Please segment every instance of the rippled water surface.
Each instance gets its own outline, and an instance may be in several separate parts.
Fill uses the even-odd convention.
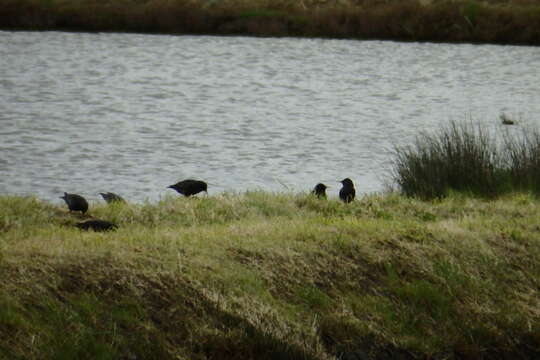
[[[184,178],[202,179],[211,183],[209,194],[252,189],[307,191],[321,180],[332,186],[332,194],[337,193],[341,178],[352,177],[360,193],[380,191],[387,176],[394,144],[410,144],[419,131],[436,129],[450,120],[476,119],[500,127],[498,117],[502,112],[532,124],[540,124],[540,48],[462,44],[458,45],[310,39],[138,35],[134,34],[92,34],[49,32],[0,32],[0,194],[35,194],[41,198],[57,202],[64,191],[81,193],[92,201],[98,201],[98,192],[113,191],[132,201],[155,200],[173,191],[165,187]]]

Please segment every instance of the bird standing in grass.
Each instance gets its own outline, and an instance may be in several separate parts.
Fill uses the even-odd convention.
[[[77,223],[75,226],[82,230],[92,230],[97,232],[100,231],[109,231],[117,229],[117,226],[109,221],[96,219],[91,219],[93,220],[88,220],[83,222]]]
[[[116,202],[125,203],[125,200],[120,196],[111,192],[106,192],[108,193],[99,193],[108,204]]]
[[[77,194],[71,194],[64,192],[64,196],[59,198],[61,198],[65,201],[68,206],[70,212],[73,211],[81,211],[83,215],[88,209],[88,203],[85,198]]]
[[[187,179],[167,187],[173,189],[187,197],[197,194],[203,191],[207,193],[207,182],[197,180]]]
[[[354,185],[351,179],[347,178],[346,178],[339,182],[341,182],[343,186],[340,190],[339,195],[340,199],[345,203],[349,203],[354,200],[355,196],[355,190]]]
[[[311,193],[315,195],[319,198],[326,198],[326,191],[327,187],[326,185],[322,183],[318,183],[314,188]]]

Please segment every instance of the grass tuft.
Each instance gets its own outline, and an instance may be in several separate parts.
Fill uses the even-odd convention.
[[[395,148],[395,157],[393,169],[393,179],[405,195],[427,199],[441,198],[455,192],[490,198],[517,191],[528,191],[540,195],[540,134],[537,130],[523,128],[521,133],[507,131],[495,134],[487,130],[480,123],[476,124],[469,122],[460,123],[453,121],[436,133],[423,133],[417,137],[413,145]]]

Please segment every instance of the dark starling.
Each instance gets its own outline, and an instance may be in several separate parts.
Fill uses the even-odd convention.
[[[340,190],[339,195],[340,199],[346,203],[348,203],[354,200],[355,196],[355,190],[354,185],[351,179],[347,178],[343,179],[345,180],[340,181],[343,185],[341,189]]]
[[[92,230],[97,232],[100,231],[109,231],[117,229],[116,225],[108,221],[104,220],[93,219],[78,223],[75,226],[82,230]]]
[[[319,198],[326,198],[326,191],[327,187],[326,185],[322,183],[318,183],[314,188],[311,193],[315,195]]]
[[[73,211],[80,211],[84,214],[88,209],[88,203],[85,198],[77,194],[71,194],[64,192],[64,196],[59,198],[65,199],[64,200],[68,206],[70,212]]]
[[[179,182],[175,184],[167,187],[173,189],[187,197],[194,195],[202,191],[207,192],[207,184],[203,181],[187,179]]]
[[[100,193],[100,194],[106,202],[110,204],[111,203],[118,202],[125,203],[125,200],[120,196],[111,192],[106,192],[108,193]]]

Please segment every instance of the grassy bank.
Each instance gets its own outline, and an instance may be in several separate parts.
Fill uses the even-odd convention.
[[[522,193],[488,201],[453,195],[436,202],[424,202],[391,194],[366,196],[346,206],[335,200],[322,201],[305,194],[275,194],[253,192],[188,199],[171,196],[156,204],[91,204],[90,215],[118,223],[118,231],[107,233],[82,232],[72,226],[81,217],[33,198],[0,197],[0,359],[332,359],[340,356],[344,359],[532,359],[540,355],[540,204],[537,199]]]
[[[0,29],[100,31],[188,34],[324,37],[363,39],[384,39],[416,41],[473,42],[540,45],[540,5],[535,0],[496,0],[486,1],[462,0],[280,0],[273,1],[261,0],[246,1],[236,0],[8,0],[0,0]]]

